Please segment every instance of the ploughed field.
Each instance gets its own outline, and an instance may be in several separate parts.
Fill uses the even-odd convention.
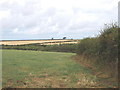
[[[96,87],[94,88],[101,87],[108,87],[99,83],[98,79],[94,74],[93,76],[92,71],[90,68],[84,67],[78,63],[73,59],[73,55],[74,57],[75,53],[69,53],[53,52],[35,51],[14,50],[2,50],[3,55],[2,64],[2,80],[3,88],[85,88]],[[113,87],[110,85],[109,85],[109,86]]]
[[[8,40],[0,41],[0,45],[3,45],[1,44],[6,45],[19,45],[32,44],[39,43],[41,45],[48,45],[61,44],[74,44],[78,43],[79,40],[77,39],[55,39],[53,40]]]

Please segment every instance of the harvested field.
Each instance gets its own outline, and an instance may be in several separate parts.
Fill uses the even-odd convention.
[[[58,39],[54,40],[8,40],[0,41],[0,45],[3,45],[1,44],[6,45],[20,45],[29,44],[40,43],[42,45],[48,45],[61,44],[73,44],[78,43],[79,40],[77,39],[71,40],[73,39],[64,39],[66,40],[62,39]]]

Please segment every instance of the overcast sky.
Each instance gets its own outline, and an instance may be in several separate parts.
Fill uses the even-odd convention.
[[[118,1],[120,0],[0,0],[0,29],[2,32],[2,39],[45,39],[58,38],[62,38],[65,36],[68,38],[78,39],[86,37],[92,37],[98,34],[100,30],[104,27],[104,24],[108,23],[117,22],[118,18]]]

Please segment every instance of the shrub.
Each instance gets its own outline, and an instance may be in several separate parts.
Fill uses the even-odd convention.
[[[118,36],[118,26],[115,24],[109,24],[111,25],[106,25],[108,26],[101,31],[99,36],[94,38],[86,38],[80,41],[79,45],[78,46],[77,54],[80,55],[85,54],[83,55],[90,56],[97,56],[100,60],[109,61],[114,61],[118,59],[118,39],[119,41]]]
[[[2,45],[2,49],[11,49],[24,50],[33,50],[46,51],[50,51],[63,52],[76,52],[77,46],[77,44],[68,44],[54,45],[47,45],[33,44],[30,44],[26,45]]]

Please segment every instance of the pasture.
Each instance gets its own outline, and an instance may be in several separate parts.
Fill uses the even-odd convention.
[[[84,67],[78,63],[74,60],[73,61],[73,56],[77,54],[73,53],[69,53],[53,52],[37,51],[33,51],[15,50],[2,50],[3,55],[2,64],[2,80],[3,88],[78,88],[103,87],[108,87],[108,85],[99,83],[99,79],[94,75],[93,76],[92,71],[90,68]],[[112,87],[111,84],[110,87]]]

